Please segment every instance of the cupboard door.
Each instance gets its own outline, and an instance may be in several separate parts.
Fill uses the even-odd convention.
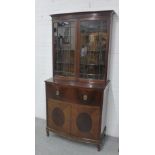
[[[72,21],[61,21],[57,22],[54,22],[53,25],[54,42],[53,46],[54,50],[54,73],[55,75],[64,76],[69,76],[74,77],[75,75],[75,59],[76,41],[76,22]]]
[[[104,20],[93,20],[81,21],[80,24],[80,76],[81,78],[92,79],[101,79],[101,80],[105,78],[105,64],[106,66],[105,60],[105,56],[108,45],[108,34],[107,21],[106,19]]]
[[[47,119],[48,119],[47,123],[49,128],[56,130],[59,132],[62,132],[69,133],[70,127],[69,118],[70,120],[70,112],[71,110],[70,105],[64,102],[59,101],[51,99],[49,99],[48,102],[48,106],[47,110],[48,108]]]
[[[99,138],[99,118],[100,112],[99,107],[95,106],[97,107],[93,106],[94,107],[83,105],[78,105],[74,104],[73,106],[72,104],[72,115],[71,133],[72,135],[77,136],[81,138],[93,139],[94,140]]]

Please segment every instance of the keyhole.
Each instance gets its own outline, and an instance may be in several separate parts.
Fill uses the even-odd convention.
[[[85,100],[87,100],[87,95],[83,95],[83,100],[87,101]]]
[[[56,90],[56,95],[59,96],[59,90]]]

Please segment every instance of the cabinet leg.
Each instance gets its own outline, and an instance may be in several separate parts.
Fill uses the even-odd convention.
[[[101,148],[100,144],[97,144],[97,150],[100,151],[101,149]]]
[[[46,135],[49,136],[49,131],[46,127]]]
[[[104,138],[106,135],[106,127],[105,125],[104,132]]]

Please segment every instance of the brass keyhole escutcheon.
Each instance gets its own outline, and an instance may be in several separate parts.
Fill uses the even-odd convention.
[[[59,96],[60,92],[59,94],[59,90],[56,90],[56,96]]]
[[[86,96],[88,95],[83,95],[83,100],[86,101],[88,97]]]

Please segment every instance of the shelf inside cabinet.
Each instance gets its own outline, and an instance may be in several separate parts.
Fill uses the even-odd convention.
[[[102,79],[104,76],[104,74],[90,74],[80,73],[80,77],[82,78],[93,79]]]
[[[81,64],[79,65],[91,66],[100,66],[98,65],[104,66],[104,64]]]
[[[72,72],[59,71],[55,71],[56,74],[64,76],[74,76],[76,75]]]
[[[58,61],[55,63],[62,64],[69,64],[74,65],[74,63],[72,62],[67,62],[69,61],[63,62],[64,61],[60,62],[62,61],[58,62]]]

